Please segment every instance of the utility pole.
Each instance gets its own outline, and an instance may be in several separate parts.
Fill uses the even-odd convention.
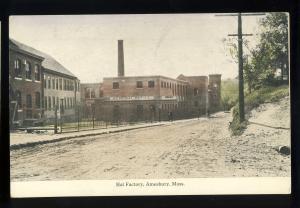
[[[214,15],[217,16],[237,16],[238,18],[238,29],[237,34],[230,34],[227,36],[237,36],[238,38],[238,67],[239,87],[239,122],[242,123],[245,119],[245,113],[244,108],[245,110],[244,103],[244,87],[243,68],[243,36],[252,36],[252,34],[243,34],[242,31],[242,16],[254,16],[265,15],[265,13],[249,13],[241,14],[243,13],[238,13],[236,14],[232,14]]]
[[[240,123],[244,121],[245,120],[244,105],[244,87],[243,70],[243,49],[242,45],[243,43],[242,26],[242,22],[241,13],[238,13],[238,45],[239,67],[239,113]]]

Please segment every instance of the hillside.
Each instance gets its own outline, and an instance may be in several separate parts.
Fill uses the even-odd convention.
[[[238,176],[242,175],[273,176],[275,170],[277,176],[288,176],[290,173],[290,155],[283,155],[276,151],[276,147],[281,146],[286,146],[290,147],[290,102],[289,95],[276,102],[262,104],[252,110],[248,115],[248,120],[249,122],[243,134],[239,136],[232,136],[233,142],[231,145],[232,161],[234,162],[241,163],[237,166],[236,173]],[[270,169],[271,166],[273,170]]]

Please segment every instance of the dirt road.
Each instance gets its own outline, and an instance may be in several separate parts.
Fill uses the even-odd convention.
[[[247,132],[241,137],[231,137],[228,128],[230,113],[217,113],[214,118],[207,119],[193,120],[171,123],[167,125],[112,134],[81,138],[20,149],[11,151],[11,171],[12,181],[35,180],[65,180],[88,179],[120,179],[153,178],[215,177],[250,176],[290,176],[290,156],[284,156],[276,152],[273,148],[279,143],[283,144],[289,141],[289,135],[283,133],[285,138],[280,137],[280,131],[287,131],[269,129],[262,134],[260,127],[255,127],[254,131]],[[275,143],[272,139],[271,134],[278,137]]]

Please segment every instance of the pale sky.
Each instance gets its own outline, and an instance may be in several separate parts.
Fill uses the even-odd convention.
[[[218,73],[222,74],[223,79],[237,77],[238,65],[234,62],[226,49],[222,40],[230,33],[237,33],[237,17],[217,17],[213,14],[146,14],[141,15],[105,15],[29,16],[10,16],[10,37],[20,42],[47,53],[52,56],[80,79],[82,83],[102,81],[103,77],[110,77],[117,76],[117,39],[124,39],[125,76],[161,75],[175,78],[180,74],[197,76]],[[258,22],[259,16],[245,16],[243,20],[243,33],[253,33],[254,37],[246,37],[254,46],[259,32]]]

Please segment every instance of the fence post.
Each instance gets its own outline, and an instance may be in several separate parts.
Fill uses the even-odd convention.
[[[92,122],[93,128],[94,130],[94,126],[95,114],[95,106],[96,105],[92,104]]]
[[[77,119],[78,123],[77,127],[77,131],[79,131],[80,123],[79,112],[80,114],[79,106],[77,106]]]
[[[57,133],[58,120],[57,111],[58,109],[56,105],[55,108],[55,118],[54,129],[54,133],[57,134],[58,132]]]
[[[161,121],[161,106],[159,106],[158,111],[158,119],[160,123]]]
[[[62,114],[60,117],[60,133],[62,133],[62,121],[63,123]]]

